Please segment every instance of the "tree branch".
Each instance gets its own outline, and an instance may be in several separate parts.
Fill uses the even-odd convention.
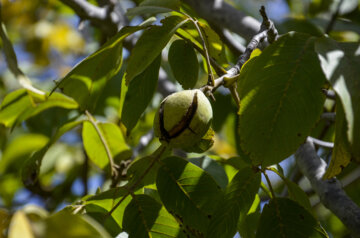
[[[236,9],[229,4],[221,0],[183,0],[183,2],[187,4],[196,11],[198,15],[206,20],[211,24],[216,26],[219,28],[226,28],[233,32],[238,34],[247,40],[250,40],[257,32],[260,26],[260,22],[254,18],[249,16],[242,12]]]
[[[360,237],[360,209],[345,193],[339,181],[335,178],[328,180],[323,180],[322,178],[326,170],[327,163],[317,155],[312,142],[309,140],[300,147],[295,154],[296,161],[301,171],[310,181],[313,188],[319,196],[322,203],[340,219],[354,237]]]

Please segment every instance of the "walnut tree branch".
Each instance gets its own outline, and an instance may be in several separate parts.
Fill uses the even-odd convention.
[[[309,180],[313,188],[319,196],[322,203],[340,219],[354,237],[360,237],[360,208],[350,199],[342,188],[342,186],[339,181],[335,178],[328,180],[324,180],[322,179],[325,172],[327,164],[318,156],[311,140],[308,140],[307,142],[300,146],[295,155],[296,161],[301,171]]]

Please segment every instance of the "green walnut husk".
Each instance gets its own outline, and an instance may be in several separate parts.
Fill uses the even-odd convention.
[[[154,120],[154,126],[155,136],[159,137],[160,141],[174,148],[179,148],[189,152],[204,152],[212,146],[213,142],[214,133],[210,127],[213,116],[212,108],[209,101],[202,91],[197,89],[193,90],[186,90],[171,94],[163,100],[157,113]]]

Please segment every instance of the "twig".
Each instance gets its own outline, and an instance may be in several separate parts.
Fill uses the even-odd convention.
[[[256,49],[260,42],[267,38],[268,38],[269,43],[277,39],[278,35],[274,25],[271,20],[269,20],[266,14],[264,6],[261,6],[260,12],[263,18],[263,23],[262,21],[261,27],[258,33],[252,38],[250,42],[247,46],[245,51],[239,58],[236,64],[231,68],[227,72],[227,73],[216,79],[213,86],[209,86],[207,85],[201,88],[205,93],[209,91],[214,92],[219,86],[224,85],[226,78],[235,78],[239,74],[241,69],[244,64],[249,58],[254,49]]]
[[[326,148],[333,149],[334,147],[334,143],[330,142],[323,141],[319,139],[314,138],[309,136],[308,139],[310,141],[316,145]]]
[[[111,151],[102,133],[95,120],[88,110],[86,110],[85,113],[87,116],[90,123],[92,124],[96,131],[105,149],[109,162],[111,171],[111,175],[114,180],[116,178],[118,173],[117,172],[116,166],[114,162],[113,157],[111,153]]]
[[[347,196],[338,180],[334,178],[329,180],[323,180],[323,176],[325,173],[327,165],[317,154],[313,144],[310,139],[301,146],[300,147],[295,154],[296,161],[301,171],[309,180],[313,188],[319,196],[322,203],[340,219],[354,237],[360,237],[360,208]]]
[[[202,42],[204,53],[205,51],[205,58],[207,67],[208,79],[208,85],[214,86],[214,77],[210,63],[210,59],[208,49],[208,45],[207,47],[206,41],[204,37],[201,29],[197,20],[191,18],[196,28]]]
[[[343,2],[343,0],[340,0],[338,4],[337,8],[335,12],[332,16],[325,30],[325,34],[329,34],[333,28],[335,24],[337,18],[339,14],[340,8]]]
[[[132,186],[127,189],[128,191],[128,193],[123,196],[119,202],[115,204],[113,208],[107,213],[106,217],[110,216],[116,209],[117,207],[121,205],[121,204],[126,198],[129,194],[133,193],[133,191],[141,182],[155,164],[155,163],[163,154],[167,149],[167,147],[162,145],[152,154],[153,158],[147,169],[144,172],[139,178]]]

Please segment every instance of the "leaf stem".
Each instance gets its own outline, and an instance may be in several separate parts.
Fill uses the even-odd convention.
[[[276,196],[273,189],[272,185],[268,176],[266,172],[266,170],[263,170],[262,172],[264,176],[265,177],[269,187],[271,193],[273,198],[277,197]]]

